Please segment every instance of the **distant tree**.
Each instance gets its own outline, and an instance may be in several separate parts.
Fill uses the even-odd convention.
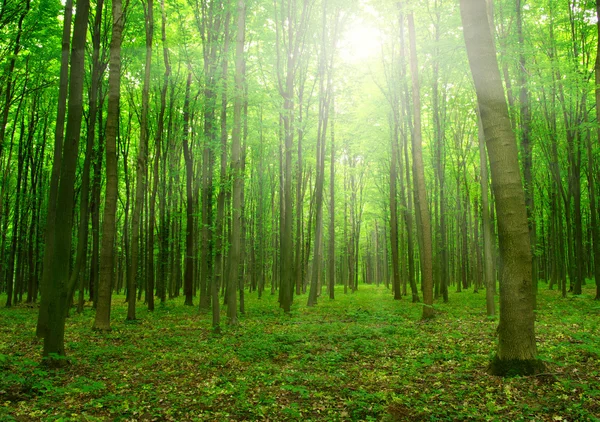
[[[593,243],[593,249],[596,289],[596,293],[595,300],[600,300],[600,229],[599,224],[598,209],[600,205],[597,198],[596,183],[600,183],[600,180],[596,180],[599,172],[595,170],[598,162],[594,163],[592,149],[592,141],[591,136],[588,136],[587,143],[588,182],[591,219],[591,224]],[[597,43],[595,67],[595,81],[596,85],[595,92],[595,99],[597,118],[597,122],[600,122],[600,2],[596,2],[597,38]],[[600,142],[600,124],[597,125],[597,142]]]
[[[131,265],[128,277],[127,297],[128,303],[128,309],[127,320],[136,320],[136,311],[135,307],[136,299],[136,281],[138,277],[139,245],[141,225],[140,218],[147,184],[148,160],[147,156],[149,132],[148,114],[149,110],[149,97],[154,27],[153,16],[153,0],[148,0],[144,5],[144,17],[146,37],[146,49],[142,95],[142,103],[140,129],[140,139],[138,145],[138,150],[136,172],[136,185],[131,228],[132,232],[131,241]],[[154,308],[154,280],[147,284],[152,287],[151,291],[147,291],[148,307],[151,312]],[[148,252],[154,254],[153,248]],[[151,208],[154,210],[154,201]],[[153,234],[151,237],[153,246]],[[152,266],[152,277],[154,277]]]

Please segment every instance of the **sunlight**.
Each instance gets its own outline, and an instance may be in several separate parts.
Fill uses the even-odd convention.
[[[341,59],[349,63],[357,63],[375,56],[381,50],[381,32],[371,24],[361,17],[354,17],[347,26],[341,38],[339,47]]]

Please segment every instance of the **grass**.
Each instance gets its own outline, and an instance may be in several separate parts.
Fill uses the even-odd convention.
[[[536,326],[539,356],[547,364],[547,373],[534,377],[504,379],[487,375],[486,367],[494,353],[496,322],[486,317],[484,293],[452,293],[448,304],[436,303],[437,316],[426,324],[419,320],[422,305],[395,301],[384,287],[361,286],[357,293],[345,295],[339,290],[334,302],[323,296],[315,308],[305,307],[306,295],[297,299],[290,316],[284,315],[277,306],[277,297],[268,295],[259,300],[252,294],[247,294],[247,312],[238,327],[224,327],[221,336],[210,331],[210,315],[198,313],[197,307],[184,307],[182,298],[167,302],[150,314],[140,303],[136,323],[125,323],[127,309],[122,296],[113,297],[112,332],[104,334],[91,331],[94,313],[88,306],[82,315],[73,314],[66,324],[66,350],[72,365],[64,369],[48,370],[38,365],[42,346],[34,337],[37,310],[24,305],[0,310],[0,420],[37,421],[174,421],[285,420],[344,421],[348,420],[419,421],[465,420],[484,421],[600,421],[600,303],[592,301],[591,282],[583,296],[564,298],[540,285]]]

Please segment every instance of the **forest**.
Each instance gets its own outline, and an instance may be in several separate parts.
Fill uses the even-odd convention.
[[[600,3],[581,0],[0,0],[0,301],[0,420],[389,420],[533,420],[600,421]]]

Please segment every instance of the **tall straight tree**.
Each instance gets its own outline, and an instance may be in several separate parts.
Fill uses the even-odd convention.
[[[92,76],[91,85],[89,91],[89,116],[87,128],[86,151],[85,155],[81,186],[79,229],[78,237],[77,252],[74,268],[70,278],[78,278],[85,265],[87,256],[89,217],[90,191],[90,172],[91,162],[94,155],[93,148],[94,147],[96,122],[98,110],[98,94],[102,76],[102,65],[100,61],[100,34],[102,22],[102,16],[104,4],[103,0],[99,0],[96,4],[94,22],[92,30],[92,42],[93,46],[92,59]],[[84,295],[83,288],[83,281],[86,277],[81,277],[81,282],[79,291],[78,310],[80,314],[83,310]],[[70,297],[73,293],[74,292],[70,292]]]
[[[492,183],[495,199],[501,260],[500,275],[500,320],[498,328],[499,343],[496,355],[489,367],[489,372],[496,375],[529,374],[538,373],[544,365],[536,359],[537,350],[535,340],[531,256],[526,206],[519,165],[516,138],[512,129],[505,97],[485,2],[478,0],[461,0],[460,6],[468,57],[475,86],[491,169]]]
[[[215,273],[210,287],[213,304],[212,311],[212,324],[214,332],[220,332],[220,320],[219,289],[225,270],[223,263],[224,259],[224,238],[225,234],[224,229],[226,225],[225,216],[225,210],[226,194],[230,192],[228,185],[227,170],[227,144],[229,136],[227,125],[228,105],[227,87],[228,73],[228,57],[225,53],[222,60],[222,69],[221,116],[220,122],[221,128],[220,161],[220,169],[219,192],[217,199],[217,217],[215,227],[216,240],[215,245]],[[229,52],[230,37],[229,33],[230,17],[231,13],[228,13],[225,20],[225,30],[224,51]]]
[[[111,296],[114,274],[114,248],[116,229],[116,213],[118,189],[117,170],[117,150],[116,146],[119,118],[120,96],[121,46],[121,39],[124,23],[121,0],[112,0],[112,17],[113,21],[110,51],[109,68],[108,104],[105,136],[106,144],[105,148],[106,164],[106,186],[104,206],[104,216],[102,226],[102,235],[99,265],[99,276],[97,296],[97,306],[95,320],[93,328],[100,331],[110,331]]]
[[[293,255],[293,229],[292,164],[292,154],[294,139],[294,96],[295,80],[298,67],[298,62],[310,13],[309,0],[302,0],[300,14],[298,14],[296,0],[282,0],[280,8],[276,7],[279,1],[275,0],[275,11],[277,59],[277,80],[279,93],[283,100],[281,119],[283,126],[283,136],[284,140],[282,149],[283,157],[281,178],[282,184],[280,201],[281,205],[279,218],[280,222],[280,262],[279,266],[280,278],[280,305],[287,314],[291,309],[294,280]]]
[[[588,177],[589,195],[591,219],[591,225],[593,241],[594,267],[595,272],[596,292],[595,300],[600,300],[600,232],[598,212],[599,203],[597,199],[596,182],[595,178],[599,173],[595,171],[592,150],[592,142],[591,137],[588,137],[587,147],[588,169]],[[596,85],[595,92],[595,101],[596,105],[597,121],[600,122],[600,2],[596,2],[597,32],[598,32],[597,43],[595,67],[595,81]],[[597,127],[597,137],[599,143],[600,141],[600,124]]]
[[[537,292],[536,261],[535,253],[536,247],[536,229],[535,220],[534,187],[532,169],[531,111],[529,97],[530,97],[527,82],[527,75],[525,45],[523,30],[523,11],[522,0],[516,0],[516,26],[519,45],[519,83],[520,87],[519,94],[520,120],[521,150],[524,186],[530,237],[530,241],[532,253],[532,271],[534,296]]]
[[[148,247],[149,251],[154,251],[154,241],[156,197],[159,189],[159,179],[161,183],[161,188],[165,186],[167,176],[166,171],[163,171],[163,176],[161,180],[159,170],[161,166],[165,169],[166,155],[166,147],[164,153],[162,150],[167,94],[171,70],[170,65],[168,48],[166,38],[166,15],[164,5],[164,0],[160,0],[161,18],[161,37],[163,53],[163,58],[165,69],[163,79],[163,84],[160,90],[160,107],[158,115],[157,129],[155,137],[155,156],[153,170],[153,184],[150,202],[149,231],[149,243]],[[166,194],[165,189],[161,189],[161,193],[159,203],[159,216],[160,220],[159,231],[159,237],[161,241],[159,242],[158,265],[158,275],[156,279],[157,294],[163,304],[166,299],[165,265],[166,257],[167,233],[165,229],[166,224],[165,219],[165,210]],[[148,283],[147,287],[148,291],[154,291],[154,254],[150,253],[148,259]],[[150,307],[150,300],[147,305]]]
[[[483,232],[484,250],[484,271],[483,273],[485,282],[486,294],[486,310],[488,316],[495,316],[495,303],[494,299],[495,289],[495,278],[493,268],[493,244],[489,202],[489,197],[488,162],[485,147],[485,139],[480,117],[478,117],[479,137],[480,177]]]
[[[49,196],[47,212],[47,222],[54,221],[56,213],[56,198],[58,190],[58,186],[62,149],[64,138],[64,124],[66,116],[69,70],[70,44],[73,1],[67,0],[64,8],[61,59],[61,64],[59,82],[58,102],[55,129],[55,138],[53,156],[53,162],[50,180]],[[49,279],[52,273],[50,269],[53,258],[53,249],[46,249],[44,253],[43,268],[40,290],[41,296],[41,300],[36,329],[36,335],[39,339],[45,336],[48,325],[48,304],[47,287],[49,283]],[[46,225],[45,240],[45,244],[53,244],[55,232],[52,225]],[[12,296],[9,294],[7,300]]]
[[[48,297],[48,324],[44,339],[43,357],[51,365],[59,365],[66,362],[55,356],[64,356],[64,336],[65,320],[68,308],[68,293],[72,289],[69,283],[69,279],[71,255],[75,181],[83,108],[83,94],[85,67],[85,50],[89,9],[89,0],[78,0],[77,5],[77,11],[73,33],[71,57],[69,91],[69,100],[67,112],[67,123],[60,167],[60,171],[56,201],[56,208],[60,207],[61,212],[56,212],[54,221],[48,221],[49,230],[54,230],[53,243],[46,245],[46,250],[53,249],[53,255],[46,293]]]
[[[242,251],[241,250],[242,224],[243,189],[242,149],[241,145],[242,131],[242,110],[244,102],[244,52],[246,9],[245,0],[238,0],[237,11],[237,25],[235,81],[234,120],[233,126],[231,150],[231,169],[233,181],[232,204],[231,245],[229,260],[230,269],[228,273],[227,305],[228,325],[238,325],[237,314],[236,295],[239,277]]]
[[[332,64],[328,57],[333,54],[333,42],[328,39],[327,10],[327,0],[323,0],[322,5],[322,31],[321,53],[319,69],[320,92],[319,105],[319,120],[317,132],[316,159],[315,199],[316,213],[314,247],[314,255],[310,288],[307,306],[313,306],[317,303],[319,279],[321,275],[322,264],[323,260],[323,195],[325,168],[325,150],[331,98],[331,80]],[[331,28],[334,35],[331,39],[335,40],[335,28]]]
[[[335,260],[336,256],[335,251],[335,133],[334,126],[335,122],[332,118],[331,127],[331,142],[330,165],[330,186],[329,190],[330,200],[329,213],[330,217],[329,230],[329,254],[328,265],[329,287],[329,296],[332,301],[335,297]],[[334,92],[332,92],[331,105],[331,111],[333,116],[335,116]]]
[[[190,70],[187,77],[185,96],[183,111],[183,149],[186,172],[186,234],[185,241],[186,249],[184,267],[184,285],[185,305],[189,306],[193,306],[193,279],[194,267],[193,263],[194,235],[193,212],[193,190],[192,186],[193,174],[193,162],[192,153],[189,140],[190,100],[190,91],[192,79],[192,74]]]
[[[144,81],[142,91],[142,104],[140,128],[140,138],[138,146],[138,151],[136,173],[136,180],[135,201],[133,207],[132,223],[131,260],[131,266],[128,275],[128,284],[127,291],[128,307],[127,320],[135,320],[136,316],[135,308],[136,298],[136,282],[138,270],[140,229],[141,231],[140,219],[141,211],[144,204],[144,195],[146,190],[148,166],[147,163],[148,131],[149,94],[152,57],[152,46],[154,28],[153,17],[153,0],[147,0],[144,10],[146,39],[146,52],[144,72]],[[154,308],[154,291],[147,292],[148,307],[151,312]],[[155,252],[150,249],[149,253],[153,254]],[[154,285],[153,279],[150,285]]]
[[[409,13],[408,18],[409,41],[410,47],[410,61],[412,85],[413,114],[414,124],[412,142],[413,167],[414,177],[413,177],[416,193],[418,215],[421,228],[420,232],[421,262],[423,297],[423,320],[434,316],[433,305],[433,266],[431,224],[431,219],[428,204],[423,161],[422,150],[421,109],[418,67],[416,47],[416,37],[413,13]]]

